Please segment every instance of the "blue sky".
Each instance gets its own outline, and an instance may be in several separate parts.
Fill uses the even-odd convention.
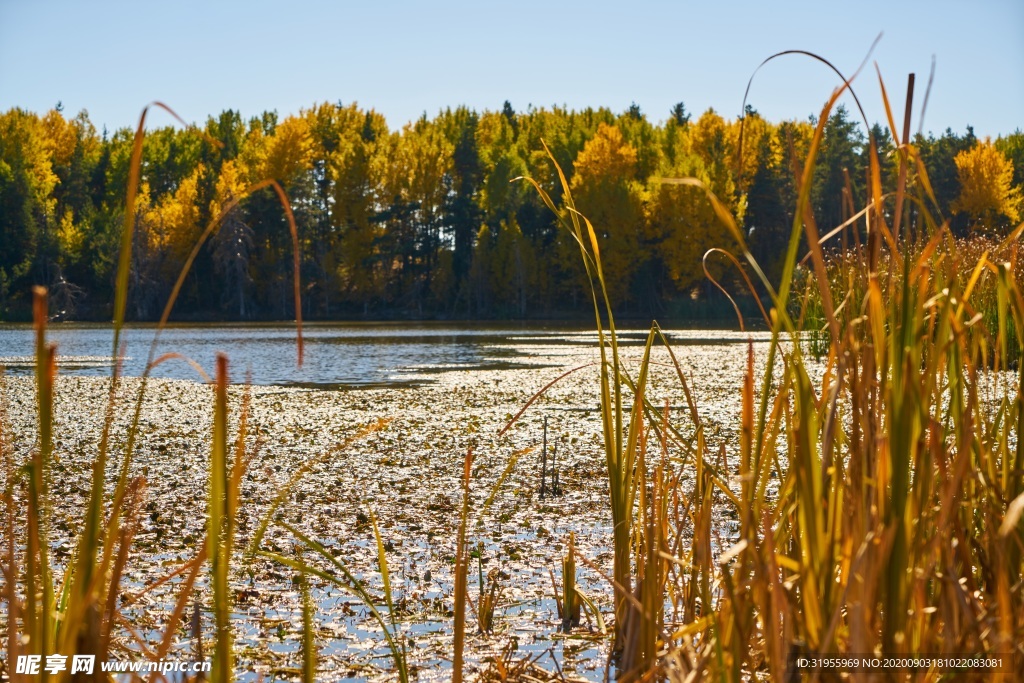
[[[395,0],[368,2],[149,2],[0,0],[0,111],[15,106],[42,112],[61,100],[67,113],[86,108],[98,128],[133,125],[146,102],[161,99],[191,122],[231,107],[248,117],[270,109],[286,115],[320,101],[359,102],[384,114],[393,129],[424,113],[462,104],[479,109],[498,109],[507,98],[518,111],[530,105],[606,106],[620,112],[635,101],[652,120],[661,121],[676,101],[698,114],[711,106],[728,117],[738,114],[748,78],[764,57],[785,49],[804,49],[820,53],[846,72],[853,72],[880,31],[885,33],[874,53],[901,122],[907,72],[916,71],[915,131],[933,54],[936,58],[936,75],[924,123],[925,131],[962,130],[971,123],[979,135],[996,135],[1024,127],[1024,4],[1021,0],[802,2],[600,2],[402,2]],[[763,68],[754,81],[749,102],[770,120],[803,118],[819,110],[838,81],[824,66],[804,58],[786,57]],[[885,120],[873,65],[854,84],[872,122]],[[157,113],[154,122],[171,122],[168,116]]]

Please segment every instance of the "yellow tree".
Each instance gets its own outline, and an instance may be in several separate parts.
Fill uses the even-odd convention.
[[[66,168],[70,167],[78,142],[78,133],[73,122],[69,121],[56,109],[52,109],[43,116],[40,129],[43,137],[43,145],[50,159],[50,164],[56,175],[58,188],[61,183],[61,175],[67,176]],[[75,222],[75,217],[70,207],[57,205],[54,217],[56,224],[56,261],[63,264],[65,255],[78,255],[83,247],[84,236],[80,228]],[[57,169],[66,171],[62,175]],[[53,190],[56,195],[57,186]]]
[[[93,202],[91,187],[95,182],[94,170],[101,154],[101,142],[85,111],[69,120],[55,109],[48,112],[41,121],[45,147],[58,182],[53,190],[53,197],[56,201],[54,216],[56,223],[56,253],[54,258],[61,271],[56,286],[67,285],[63,270],[77,266],[79,277],[94,266],[85,256],[86,244],[90,237]],[[55,287],[51,284],[51,301],[58,295]]]
[[[765,147],[776,150],[778,146],[775,128],[755,111],[749,108],[744,117],[728,123],[726,135],[729,147],[736,150],[729,162],[735,164],[739,188],[743,193],[748,190],[753,178],[763,161],[760,152]],[[742,129],[742,142],[740,137]]]
[[[205,168],[201,163],[190,175],[182,179],[175,191],[164,195],[144,213],[144,219],[151,228],[152,245],[156,251],[166,256],[165,276],[173,277],[191,250],[200,232],[200,210],[198,205],[200,177],[205,173]]]
[[[387,165],[373,162],[379,151],[378,140],[387,139],[389,133],[386,122],[381,115],[371,111],[362,112],[353,105],[338,113],[338,129],[335,149],[329,153],[327,169],[332,182],[332,200],[331,221],[338,238],[333,246],[333,267],[342,296],[351,303],[362,303],[366,312],[370,304],[382,298],[385,284],[384,269],[379,248],[383,230],[380,223],[374,220],[376,206],[380,193],[380,170]]]
[[[650,184],[648,195],[648,238],[656,244],[666,272],[679,290],[689,290],[704,281],[702,257],[712,247],[732,248],[735,244],[716,216],[702,188],[668,184],[655,177]],[[703,182],[742,221],[746,199],[737,193],[734,173],[736,130],[712,110],[708,110],[695,124],[676,130],[665,158],[671,160],[661,169],[664,178],[695,178]],[[714,274],[720,274],[722,266],[719,260],[712,260]]]
[[[716,216],[703,191],[697,187],[669,184],[655,178],[650,182],[647,205],[649,238],[656,248],[667,274],[678,290],[683,291],[691,289],[703,280],[702,259],[705,252],[713,246],[722,246]],[[675,178],[696,178],[708,184],[709,178],[702,161],[693,155],[677,159],[670,175]]]
[[[158,314],[179,271],[199,234],[200,208],[198,204],[200,178],[206,169],[200,164],[192,174],[181,180],[176,190],[154,199],[149,182],[144,179],[140,184],[136,201],[136,233],[133,241],[131,303],[136,317],[140,319],[150,318]]]
[[[690,151],[700,158],[708,174],[707,181],[717,197],[731,209],[738,221],[742,222],[745,210],[745,198],[739,191],[735,177],[738,134],[738,125],[728,123],[712,109],[708,109],[695,124],[687,128],[690,138]],[[753,116],[750,133],[752,137],[760,137],[763,126],[758,125],[759,117]],[[744,157],[749,152],[745,148]]]
[[[300,255],[312,253],[308,243],[310,222],[308,218],[309,200],[309,172],[312,162],[312,140],[306,116],[292,116],[278,123],[268,114],[261,121],[252,119],[237,158],[249,184],[269,179],[277,180],[291,197],[299,234]],[[252,229],[254,246],[249,263],[255,286],[257,300],[281,317],[294,315],[288,304],[292,281],[290,262],[292,246],[283,210],[273,190],[265,189],[245,201],[245,220]]]
[[[1022,197],[1021,188],[1013,186],[1013,164],[987,139],[978,143],[972,148],[958,153],[955,158],[960,188],[959,196],[952,206],[954,212],[967,214],[970,218],[972,231],[991,233],[1000,231],[1020,220]]]
[[[300,115],[287,118],[276,127],[273,135],[266,141],[264,163],[259,169],[259,174],[264,178],[272,178],[286,184],[294,180],[296,176],[310,167],[312,145],[308,120]]]
[[[525,199],[532,199],[534,195],[524,183],[511,183],[512,179],[530,174],[526,163],[521,157],[515,141],[515,131],[509,117],[499,112],[485,112],[480,118],[476,133],[476,140],[482,167],[483,185],[480,194],[480,205],[489,223],[493,224],[512,217]]]
[[[41,129],[45,140],[44,145],[51,157],[52,165],[56,167],[69,165],[77,143],[77,133],[73,123],[64,118],[58,110],[52,109],[42,118]]]
[[[640,235],[643,229],[643,208],[640,184],[636,181],[637,163],[637,150],[625,141],[621,132],[613,126],[602,123],[593,138],[588,141],[577,157],[571,187],[577,208],[590,219],[597,235],[609,292],[613,302],[623,302],[628,298],[632,280],[642,259]],[[563,270],[575,274],[574,280],[585,288],[585,274],[579,259],[579,248],[563,230],[559,238],[559,259]]]
[[[274,179],[286,186],[295,180],[299,175],[311,166],[312,142],[307,118],[303,116],[291,116],[274,126],[269,135],[260,125],[251,125],[238,156],[240,170],[244,169],[247,182],[252,183],[267,179]]]
[[[200,165],[191,175],[182,180],[175,191],[154,200],[149,182],[142,180],[136,200],[136,234],[133,241],[131,302],[136,318],[147,319],[158,314],[183,263],[199,234],[198,183],[204,168]]]

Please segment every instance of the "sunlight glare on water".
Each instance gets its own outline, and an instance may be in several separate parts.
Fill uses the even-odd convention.
[[[229,354],[233,380],[261,385],[283,385],[328,388],[395,386],[428,382],[440,372],[539,366],[538,351],[548,356],[560,346],[566,350],[596,346],[597,336],[579,325],[565,324],[533,325],[491,325],[439,323],[351,324],[312,324],[304,328],[305,350],[303,367],[297,367],[295,327],[285,324],[172,326],[163,331],[154,356],[172,352],[191,358],[211,374],[217,351]],[[57,343],[60,371],[66,375],[108,376],[113,365],[111,328],[101,325],[69,324],[51,326],[47,338]],[[0,363],[14,375],[33,371],[33,329],[27,325],[0,325]],[[140,377],[145,367],[156,328],[149,326],[132,326],[124,332],[123,374]],[[744,343],[752,333],[720,330],[685,330],[667,332],[674,343]],[[170,360],[153,369],[153,377],[201,380],[196,370],[182,360]],[[643,344],[647,331],[636,327],[621,333],[622,344]]]

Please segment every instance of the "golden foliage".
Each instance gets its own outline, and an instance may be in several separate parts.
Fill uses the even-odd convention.
[[[601,123],[593,139],[588,142],[576,159],[576,178],[582,179],[575,182],[574,188],[581,186],[589,180],[597,179],[601,182],[610,182],[614,183],[635,177],[637,158],[637,150],[625,141],[619,128]]]
[[[75,223],[73,219],[73,213],[70,209],[66,209],[61,217],[60,221],[57,228],[57,234],[60,247],[61,253],[76,257],[80,254],[84,244],[85,235],[80,225]]]
[[[50,155],[53,165],[60,166],[69,164],[77,144],[77,135],[74,122],[64,118],[58,110],[51,110],[41,119],[41,125],[45,148]]]
[[[644,224],[641,185],[635,180],[637,159],[636,149],[627,143],[618,128],[602,123],[591,140],[587,142],[578,156],[571,187],[579,206],[587,207],[587,213],[597,232],[603,261],[610,272],[616,273],[616,278],[609,283],[609,290],[614,300],[622,300],[627,296],[631,280],[640,264],[640,238]],[[562,233],[560,255],[566,268],[575,264],[582,278],[584,273],[578,266],[578,245]]]
[[[172,253],[179,264],[186,257],[199,234],[199,221],[198,190],[200,177],[205,173],[205,168],[201,163],[193,173],[184,179],[173,193],[167,194],[143,211],[143,221],[152,228],[149,233],[151,248]]]
[[[272,134],[268,135],[258,128],[251,129],[247,136],[242,157],[243,166],[250,171],[250,182],[265,178],[272,178],[286,185],[311,166],[312,144],[308,120],[302,116],[293,116],[287,118],[275,127]]]
[[[39,117],[19,109],[12,109],[0,115],[0,164],[6,158],[20,165],[28,181],[28,189],[34,200],[51,210],[54,203],[51,197],[58,180],[53,170],[45,132]]]
[[[686,290],[705,280],[701,259],[709,248],[731,243],[731,239],[719,221],[703,190],[697,187],[665,184],[658,177],[649,182],[647,209],[648,238],[658,244],[669,275],[679,289]],[[703,182],[739,216],[744,214],[746,197],[736,192],[735,176],[731,167],[736,157],[739,130],[712,110],[708,110],[690,127],[676,131],[666,163],[660,171],[663,178],[693,177]],[[752,134],[744,141],[744,158],[754,143],[769,133],[764,126],[754,125]],[[719,275],[721,267],[716,260],[714,267]]]
[[[954,158],[960,183],[960,193],[953,205],[954,212],[968,214],[972,221],[972,229],[979,232],[994,232],[1019,221],[1022,199],[1021,188],[1012,186],[1013,164],[987,139],[977,143],[973,148],[961,152]]]
[[[211,214],[216,214],[222,205],[234,198],[241,196],[247,186],[248,173],[239,164],[236,160],[229,160],[223,163],[216,181],[214,199],[210,205]]]

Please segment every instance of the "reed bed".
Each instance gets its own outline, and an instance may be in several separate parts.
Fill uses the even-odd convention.
[[[800,656],[851,655],[893,657],[912,655],[988,656],[999,661],[999,669],[916,667],[886,675],[932,681],[951,675],[986,676],[1022,670],[1021,526],[1024,407],[1018,363],[1024,308],[1017,248],[1024,224],[996,244],[957,241],[939,215],[924,166],[906,132],[898,149],[900,170],[895,190],[884,195],[877,149],[871,139],[870,190],[863,210],[822,238],[809,206],[809,189],[826,120],[848,81],[825,105],[801,171],[799,200],[780,284],[765,278],[735,221],[713,194],[695,179],[666,181],[703,189],[756,279],[773,306],[765,318],[773,334],[763,377],[757,381],[752,346],[742,392],[739,439],[717,457],[704,440],[698,400],[690,403],[691,438],[685,439],[646,394],[651,344],[664,339],[655,323],[640,368],[630,377],[621,365],[596,230],[575,207],[562,171],[564,208],[557,207],[538,184],[533,185],[575,238],[593,284],[593,301],[601,348],[601,393],[615,562],[609,581],[616,593],[615,648],[618,680],[791,678]],[[716,499],[733,508],[741,533],[728,548],[712,535],[709,516]],[[808,246],[807,290],[791,299],[801,238]],[[802,349],[800,321],[812,322],[811,350],[825,362],[818,380]],[[827,258],[823,244],[841,230],[851,234],[856,247]],[[662,456],[653,472],[647,463],[649,440],[661,443]],[[675,475],[681,470],[695,470],[697,486],[684,491]],[[768,480],[782,477],[778,496],[766,496]],[[879,78],[892,132],[897,131]],[[624,409],[623,393],[632,397],[632,409]]]
[[[698,180],[666,179],[703,192],[734,240],[755,294],[771,303],[765,317],[772,336],[760,376],[751,344],[737,404],[735,439],[712,446],[702,403],[658,324],[652,325],[638,363],[625,363],[603,268],[598,233],[573,202],[569,184],[554,160],[564,197],[558,206],[539,183],[533,185],[575,238],[590,280],[600,355],[597,376],[612,552],[610,570],[566,538],[560,590],[553,590],[564,630],[580,629],[583,616],[605,625],[599,608],[577,585],[580,572],[602,577],[612,598],[609,670],[621,681],[794,679],[801,655],[987,655],[1004,661],[999,672],[1024,675],[1024,525],[1024,401],[1019,340],[1024,339],[1024,300],[1017,250],[1024,224],[996,244],[957,242],[935,207],[925,168],[905,133],[898,147],[900,170],[896,187],[883,192],[880,162],[872,140],[869,191],[845,225],[857,248],[831,254],[809,208],[811,179],[825,123],[848,82],[825,105],[801,171],[799,198],[780,282],[770,282],[748,250],[735,220]],[[112,496],[105,495],[104,475],[115,444],[110,432],[119,377],[115,369],[85,517],[72,560],[60,572],[49,555],[55,349],[46,342],[46,294],[36,292],[37,443],[27,463],[14,462],[5,431],[0,431],[5,500],[3,564],[7,618],[6,660],[21,654],[109,654],[112,634],[131,627],[119,618],[118,596],[146,491],[146,479],[130,466],[145,386],[143,380]],[[327,582],[360,599],[383,630],[396,679],[409,680],[406,634],[401,634],[391,589],[388,554],[371,509],[382,595],[373,594],[340,558],[276,513],[291,488],[308,470],[300,469],[263,516],[247,548],[236,547],[240,481],[254,454],[247,447],[247,406],[243,401],[232,448],[228,416],[228,360],[221,357],[214,372],[205,542],[177,574],[185,577],[156,655],[165,655],[179,638],[198,577],[206,575],[213,622],[213,680],[235,679],[230,576],[258,559],[292,570],[302,597],[302,680],[317,680],[316,611],[308,582]],[[515,454],[494,485],[479,515],[473,516],[473,453],[465,455],[459,509],[451,511],[455,535],[451,680],[463,680],[470,609],[482,633],[493,630],[501,579],[477,568],[478,598],[470,599],[471,538],[522,451]],[[662,345],[687,407],[674,413],[652,392],[653,353]],[[138,159],[134,160],[115,310],[115,352],[124,315]],[[479,675],[485,680],[536,680],[538,661],[506,652]],[[989,676],[995,671],[926,668],[886,672],[889,678],[926,681]],[[269,528],[287,531],[294,541],[290,555],[262,543]],[[712,519],[723,512],[737,523],[736,537],[724,539]],[[797,279],[801,244],[808,245],[807,280]],[[816,329],[812,358],[805,351],[803,327]],[[385,428],[377,421],[353,438]],[[852,677],[871,681],[876,673],[861,671]]]

